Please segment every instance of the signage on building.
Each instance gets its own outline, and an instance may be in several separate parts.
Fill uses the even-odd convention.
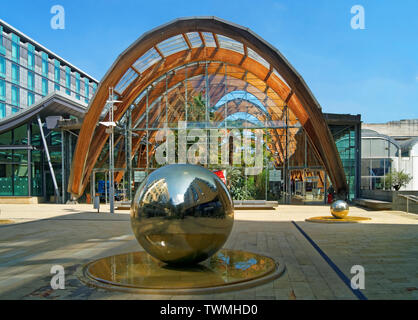
[[[281,176],[281,170],[269,170],[269,181],[282,181]]]

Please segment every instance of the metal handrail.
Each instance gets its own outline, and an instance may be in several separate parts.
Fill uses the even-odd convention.
[[[414,201],[412,202],[418,203],[418,196],[412,195],[406,195],[398,194],[399,197],[405,198],[407,203],[406,204],[407,208],[406,212],[409,213],[409,200]]]

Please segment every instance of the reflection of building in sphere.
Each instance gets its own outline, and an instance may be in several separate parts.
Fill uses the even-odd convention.
[[[221,248],[229,236],[233,223],[233,203],[225,184],[212,172],[200,166],[183,164],[165,166],[154,171],[146,178],[137,191],[131,209],[131,225],[137,240],[147,252],[159,260],[173,264],[182,264],[195,263],[205,260]]]
[[[144,212],[148,217],[157,216],[163,216],[167,213],[166,206],[161,205],[168,202],[170,198],[167,186],[165,179],[160,179],[153,182],[146,191],[143,197],[144,201],[148,204]]]
[[[225,213],[222,209],[222,203],[227,203],[228,199],[226,194],[217,192],[220,186],[215,187],[203,179],[199,178],[195,178],[190,184],[186,191],[184,195],[184,201],[183,208],[186,216],[202,216],[223,217]],[[214,182],[218,184],[218,181]]]
[[[164,179],[160,179],[160,180],[155,181],[147,190],[144,196],[144,200],[148,202],[165,202],[169,199],[169,195],[167,187],[167,184]]]
[[[203,203],[207,199],[213,199],[216,195],[216,189],[204,180],[199,178],[195,178],[191,183],[184,194],[184,203],[186,209],[197,204]]]

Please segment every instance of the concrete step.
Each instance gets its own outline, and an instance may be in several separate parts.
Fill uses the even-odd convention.
[[[361,198],[357,198],[352,201],[360,206],[361,206],[376,210],[391,210],[392,208],[392,203],[390,202],[378,200]]]

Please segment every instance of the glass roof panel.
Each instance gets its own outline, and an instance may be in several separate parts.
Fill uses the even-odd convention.
[[[233,100],[239,99],[240,100],[245,100],[250,102],[256,105],[265,112],[267,112],[265,106],[261,103],[259,99],[249,92],[245,91],[237,90],[239,91],[234,91],[227,94],[220,99],[213,108],[216,109],[223,105],[227,102]]]
[[[182,35],[181,34],[172,37],[163,41],[157,45],[158,49],[161,51],[164,56],[167,56],[176,53],[180,51],[187,50],[188,48],[187,44]]]
[[[244,54],[244,51],[243,44],[228,37],[221,35],[217,35],[218,40],[221,48],[227,49],[238,52],[242,54]]]
[[[133,65],[134,68],[140,72],[142,72],[149,68],[152,65],[161,60],[161,58],[157,51],[153,48],[149,50],[136,61]]]
[[[199,47],[203,45],[199,35],[198,32],[189,32],[191,33],[186,33],[186,35],[188,38],[193,48]]]
[[[126,88],[130,84],[137,78],[137,74],[133,69],[129,68],[125,74],[122,77],[118,84],[116,85],[115,90],[120,93],[122,93]]]
[[[216,47],[216,43],[214,39],[212,34],[207,32],[203,32],[202,34],[204,39],[205,39],[206,45],[208,47]]]

